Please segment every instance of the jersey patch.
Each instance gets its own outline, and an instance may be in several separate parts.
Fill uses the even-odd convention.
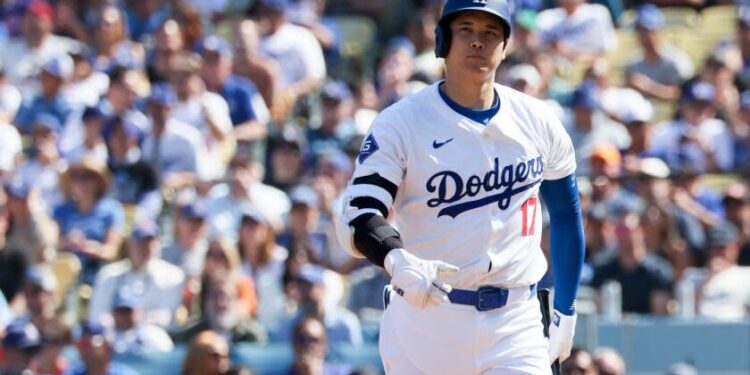
[[[368,158],[380,149],[380,148],[373,135],[370,133],[364,141],[359,153],[358,158],[359,163],[361,164]]]

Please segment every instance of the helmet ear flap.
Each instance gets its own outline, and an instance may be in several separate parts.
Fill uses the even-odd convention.
[[[451,37],[449,28],[443,27],[443,23],[439,23],[435,29],[435,53],[438,58],[445,58],[449,51],[450,47]]]

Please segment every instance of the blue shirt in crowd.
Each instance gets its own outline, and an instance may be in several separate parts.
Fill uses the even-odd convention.
[[[41,94],[30,100],[24,101],[18,111],[15,119],[15,123],[21,133],[27,134],[31,132],[34,120],[40,113],[48,114],[53,116],[64,126],[73,109],[70,103],[64,96],[60,95],[55,96],[52,100],[47,100]]]
[[[254,83],[248,79],[234,75],[230,75],[226,80],[219,94],[226,100],[229,108],[231,121],[236,126],[245,122],[255,120],[259,117],[253,105],[254,101],[260,95]]]

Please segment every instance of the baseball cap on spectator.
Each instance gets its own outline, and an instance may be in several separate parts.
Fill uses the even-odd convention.
[[[231,57],[233,54],[232,50],[228,42],[227,42],[222,38],[218,36],[214,35],[208,35],[201,40],[198,45],[196,52],[204,56],[209,53],[213,53],[217,54],[222,57]]]
[[[574,108],[577,107],[591,109],[596,109],[600,107],[600,103],[597,90],[593,85],[589,84],[583,84],[576,89],[573,94],[573,98],[572,105]]]
[[[91,119],[101,119],[105,118],[105,114],[104,113],[99,107],[95,106],[90,106],[85,108],[82,114],[82,119],[84,122]]]
[[[305,264],[300,268],[299,278],[304,281],[312,285],[324,285],[324,269],[319,266],[311,264]]]
[[[26,12],[33,15],[46,17],[53,18],[54,12],[53,8],[47,1],[43,0],[33,0],[27,5]]]
[[[60,176],[60,184],[63,192],[66,197],[71,197],[71,186],[77,175],[82,175],[86,177],[89,175],[95,177],[99,186],[99,194],[102,196],[108,192],[110,187],[109,170],[105,164],[92,157],[85,157],[75,164],[70,165]]]
[[[537,18],[538,13],[534,10],[528,9],[523,9],[515,12],[514,18],[515,24],[529,31],[534,32],[538,29]]]
[[[321,91],[321,95],[322,99],[337,102],[342,102],[348,100],[352,98],[352,94],[347,84],[341,81],[330,81],[325,83]]]
[[[319,205],[319,198],[317,192],[313,189],[307,186],[302,185],[295,188],[290,192],[289,197],[292,205],[303,205],[309,207],[313,207],[317,208]]]
[[[326,162],[337,171],[349,173],[351,172],[353,168],[352,161],[349,157],[344,151],[337,149],[333,149],[328,151],[327,151],[321,155],[320,162]]]
[[[132,231],[131,236],[134,240],[140,240],[148,238],[157,238],[159,235],[159,229],[157,224],[151,220],[144,220],[137,223],[134,227]]]
[[[670,169],[668,165],[662,160],[654,157],[646,158],[641,160],[639,172],[641,176],[645,177],[656,178],[665,178],[669,177],[670,173]]]
[[[260,4],[267,8],[268,9],[273,10],[278,12],[282,12],[286,10],[286,9],[290,7],[290,3],[289,0],[260,0]]]
[[[64,81],[68,80],[72,77],[74,69],[74,63],[72,58],[66,53],[62,53],[51,58],[46,61],[42,67],[42,70]]]
[[[29,321],[25,319],[17,320],[6,327],[5,336],[2,341],[3,348],[10,349],[31,350],[40,349],[42,342],[41,335],[36,327]]]
[[[111,342],[113,338],[112,333],[107,327],[100,323],[92,321],[85,321],[80,327],[76,335],[78,345],[84,344],[85,345],[90,345],[94,347],[100,347],[103,345]],[[84,342],[84,338],[88,338],[88,342]]]
[[[27,198],[32,188],[32,184],[28,180],[23,178],[18,177],[12,179],[5,184],[5,190],[8,195],[16,198],[23,199]]]
[[[28,269],[25,275],[25,281],[36,286],[37,286],[43,290],[49,292],[55,292],[58,287],[58,282],[52,270],[48,266],[42,265],[35,265]]]
[[[386,46],[386,53],[392,53],[398,50],[403,50],[412,57],[416,55],[416,48],[412,42],[406,37],[402,36],[398,36],[393,38],[389,40]]]
[[[207,208],[205,204],[201,202],[195,202],[185,205],[180,208],[180,213],[181,217],[194,220],[204,220],[208,217],[208,212]]]
[[[129,288],[120,288],[117,292],[114,299],[113,308],[116,309],[124,309],[137,310],[143,308],[143,300],[142,296],[132,292]]]
[[[637,9],[636,15],[636,27],[642,28],[648,30],[656,30],[660,29],[664,27],[665,21],[661,11],[658,7],[652,4],[646,4]]]
[[[46,129],[51,131],[56,134],[60,133],[62,129],[62,125],[58,119],[54,116],[48,113],[38,113],[34,118],[33,122],[32,129]]]
[[[732,244],[737,242],[738,236],[738,232],[734,225],[730,223],[725,222],[718,226],[709,228],[706,235],[707,241],[706,243],[708,247],[724,247]]]
[[[710,102],[714,100],[715,96],[715,91],[714,87],[710,83],[703,81],[697,81],[687,85],[682,92],[682,101]]]
[[[151,92],[148,99],[149,102],[162,106],[171,106],[177,102],[177,98],[176,94],[171,86],[165,83],[161,83],[151,86]]]
[[[529,85],[535,87],[539,87],[541,84],[541,77],[537,69],[533,66],[529,64],[519,64],[514,66],[509,70],[508,75],[508,80],[510,84],[514,84],[520,81],[524,81]]]
[[[593,151],[591,158],[600,160],[608,165],[617,166],[621,165],[622,157],[620,152],[617,147],[609,143],[604,143],[596,146]]]
[[[241,222],[245,222],[247,220],[251,220],[257,223],[262,224],[268,224],[268,221],[265,215],[261,211],[254,207],[250,205],[244,205],[242,209],[241,218]]]

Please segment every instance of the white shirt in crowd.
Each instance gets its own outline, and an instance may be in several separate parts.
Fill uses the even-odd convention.
[[[141,147],[145,160],[151,163],[160,174],[162,179],[174,172],[193,172],[200,180],[208,180],[211,175],[208,154],[202,135],[195,127],[173,118],[169,118],[163,132],[157,140],[152,133],[148,134],[144,140]]]
[[[750,267],[733,266],[711,277],[703,286],[701,293],[701,298],[698,305],[699,313],[704,316],[726,321],[738,321],[750,315],[750,288],[746,288],[750,283]]]
[[[271,57],[280,64],[280,87],[286,88],[308,77],[312,77],[323,80],[326,75],[326,68],[323,53],[320,44],[311,31],[303,27],[287,23],[282,26],[273,34],[262,39],[260,48],[263,53]]]
[[[22,143],[20,135],[14,126],[3,122],[0,118],[0,176],[13,172],[17,166],[16,163],[21,159],[19,159],[22,149]]]
[[[5,73],[9,83],[15,86],[20,90],[24,97],[32,97],[39,91],[40,87],[38,76],[41,71],[41,67],[51,58],[55,56],[73,51],[78,43],[70,38],[53,35],[49,35],[38,48],[29,48],[25,40],[20,37],[8,40],[3,43],[0,41],[0,51],[4,52],[0,54],[0,58],[5,69]]]
[[[617,48],[617,39],[609,11],[603,5],[583,3],[570,15],[562,8],[555,8],[546,10],[539,13],[537,20],[540,32],[542,43],[548,45],[558,40],[562,40],[577,53],[602,53]]]
[[[232,241],[236,240],[240,219],[247,205],[252,206],[260,211],[272,224],[278,231],[283,225],[283,221],[292,206],[286,193],[279,189],[256,181],[252,186],[247,199],[235,199],[230,192],[229,186],[224,184],[213,187],[207,205],[209,209],[208,221],[210,235],[221,235]]]

